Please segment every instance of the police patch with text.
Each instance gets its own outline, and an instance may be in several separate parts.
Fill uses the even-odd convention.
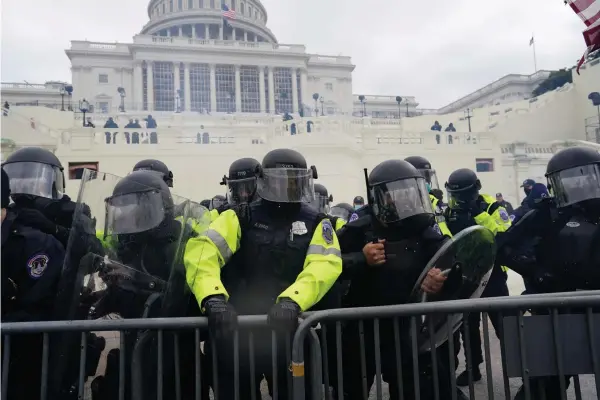
[[[508,214],[505,209],[500,209],[499,212],[499,214],[502,220],[506,222],[510,221],[510,218]]]
[[[330,221],[326,219],[322,221],[322,234],[323,238],[327,244],[332,244],[333,242],[333,234],[334,230],[332,225]]]
[[[357,213],[354,213],[350,216],[349,221],[350,222],[352,222],[358,219],[359,217]]]
[[[49,261],[49,257],[45,254],[36,254],[30,258],[27,262],[27,271],[29,276],[34,279],[37,279],[41,277],[47,268]]]

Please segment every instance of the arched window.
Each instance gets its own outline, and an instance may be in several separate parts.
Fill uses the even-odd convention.
[[[135,144],[139,144],[139,133],[137,132],[133,132],[132,137],[132,143]]]
[[[245,3],[242,2],[240,5],[240,13],[241,15],[245,15]]]
[[[210,142],[210,136],[208,132],[204,132],[202,135],[202,143],[205,144],[209,144]]]
[[[156,144],[158,143],[158,139],[157,134],[156,132],[151,132],[150,135],[150,143],[152,144]]]

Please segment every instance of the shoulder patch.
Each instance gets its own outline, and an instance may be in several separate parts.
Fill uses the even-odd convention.
[[[349,221],[350,222],[352,222],[358,219],[359,217],[357,213],[354,213],[350,216]]]
[[[511,221],[509,216],[505,209],[500,209],[499,212],[501,219],[505,222]]]
[[[45,254],[36,254],[30,258],[27,262],[27,271],[30,277],[34,279],[37,279],[41,277],[45,271],[48,265],[50,258]]]
[[[517,217],[513,214],[509,216],[509,217],[512,223],[515,219]]]
[[[441,237],[443,234],[440,227],[438,223],[435,223],[433,226],[434,231],[438,233]]]
[[[327,244],[332,244],[333,242],[333,231],[334,231],[330,221],[328,219],[324,219],[322,222],[322,234],[323,238]]]

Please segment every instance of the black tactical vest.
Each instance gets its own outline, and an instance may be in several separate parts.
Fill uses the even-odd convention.
[[[296,212],[273,215],[274,209],[259,201],[249,205],[247,215],[240,215],[239,209],[235,209],[242,228],[240,247],[223,272],[228,269],[224,283],[230,295],[230,301],[240,314],[265,314],[275,302],[277,297],[294,282],[303,269],[306,256],[314,231],[324,216],[303,203]]]
[[[562,290],[587,289],[600,289],[600,268],[598,254],[600,247],[600,226],[587,220],[582,214],[572,216],[558,234],[544,240],[543,245],[539,249],[537,257],[540,265],[550,267],[550,272],[567,286]]]

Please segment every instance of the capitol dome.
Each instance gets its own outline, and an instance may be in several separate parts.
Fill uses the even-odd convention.
[[[142,29],[139,34],[172,37],[182,37],[200,39],[210,39],[233,40],[248,42],[258,42],[277,43],[276,37],[267,27],[267,11],[259,0],[231,0],[224,2],[229,9],[235,12],[235,18],[228,21],[229,27],[223,27],[223,12],[220,0],[150,0],[148,7],[149,22]]]

